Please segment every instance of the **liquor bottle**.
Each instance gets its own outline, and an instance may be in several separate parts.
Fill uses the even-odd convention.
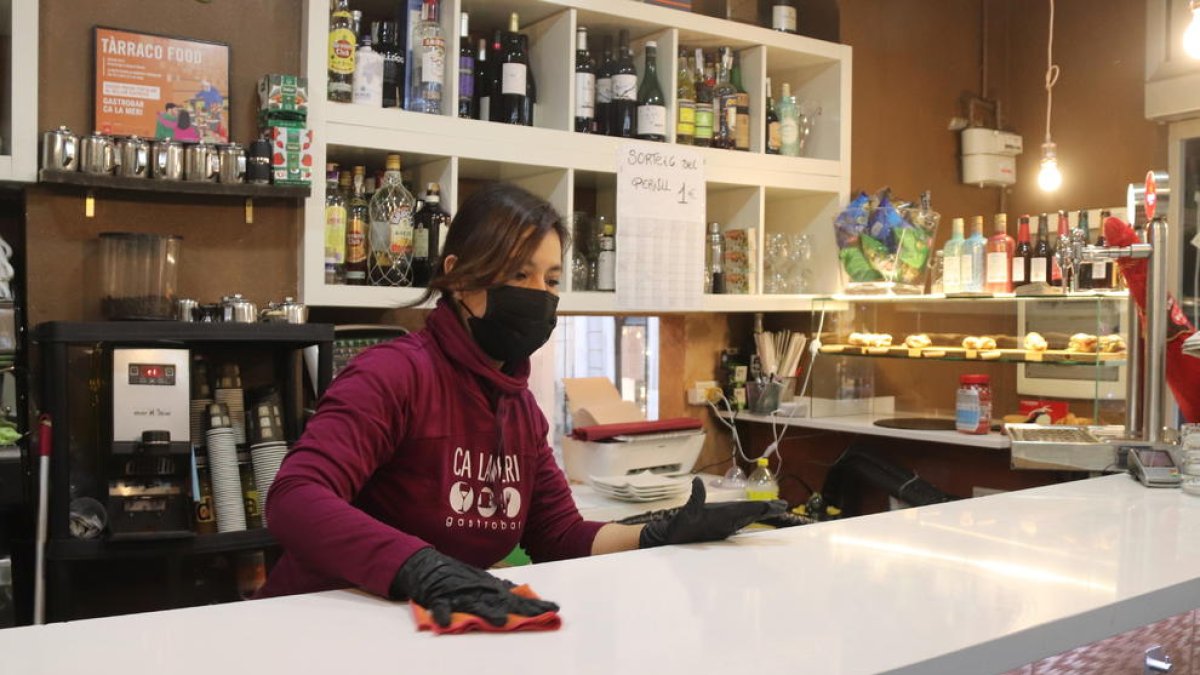
[[[767,109],[765,139],[765,150],[767,154],[780,154],[782,145],[780,125],[780,120],[772,94],[771,79],[767,78],[766,82],[767,92]]]
[[[783,83],[781,90],[781,98],[776,110],[779,118],[780,136],[780,154],[787,156],[796,157],[800,155],[801,146],[799,105],[795,97],[791,92],[789,83]]]
[[[613,92],[610,107],[609,135],[626,138],[635,137],[637,126],[636,119],[638,106],[637,97],[637,75],[629,42],[629,31],[623,28],[619,33],[618,55],[612,77]]]
[[[985,268],[986,240],[983,234],[983,216],[974,216],[972,220],[972,234],[964,242],[960,259],[960,272],[962,279],[963,291],[971,293],[980,293],[984,291],[985,281]]]
[[[1093,275],[1094,266],[1091,264],[1081,264],[1078,268],[1078,277],[1076,281],[1076,286],[1080,291],[1094,288]],[[1085,245],[1090,239],[1089,230],[1089,215],[1087,210],[1079,210],[1076,229],[1082,233],[1082,241]]]
[[[348,215],[346,233],[346,283],[350,285],[365,285],[367,281],[368,259],[368,203],[364,197],[365,181],[365,166],[355,166],[353,176],[353,193],[348,205]]]
[[[502,87],[504,44],[502,32],[498,30],[494,32],[491,48],[488,89],[489,93],[489,117],[490,121],[498,122],[502,121]]]
[[[602,227],[599,244],[597,279],[597,291],[615,291],[615,273],[616,253],[615,228],[612,222],[604,222],[604,217],[598,218],[602,223]]]
[[[1014,253],[1009,244],[1010,238],[1007,233],[1007,226],[1006,213],[997,213],[994,218],[994,235],[988,239],[986,247],[986,274],[985,291],[991,293],[1011,293],[1013,288],[1012,271],[1012,258]]]
[[[484,38],[479,38],[475,67],[475,79],[474,92],[476,101],[474,118],[480,120],[490,120],[490,73],[491,63],[488,58],[488,41]]]
[[[666,112],[665,101],[657,74],[657,41],[648,41],[645,46],[645,63],[642,80],[638,94],[637,121],[637,138],[644,140],[662,142],[666,140]]]
[[[725,288],[723,268],[724,262],[724,239],[719,222],[711,222],[709,227],[706,245],[705,288],[705,293],[720,294],[725,293]]]
[[[1030,266],[1029,282],[1034,283],[1049,283],[1052,276],[1052,260],[1053,254],[1048,241],[1048,215],[1043,213],[1038,216],[1038,237],[1034,248]]]
[[[504,34],[504,49],[501,59],[501,103],[500,122],[521,125],[525,124],[525,101],[528,90],[528,59],[523,49],[523,43],[520,38],[518,13],[514,12],[510,14],[508,31]]]
[[[772,29],[778,31],[794,34],[797,33],[797,11],[792,0],[773,0],[772,5]]]
[[[588,31],[586,27],[577,27],[576,40],[575,86],[575,131],[579,133],[590,133],[594,131],[596,112],[596,82],[595,65],[588,49]]]
[[[950,238],[943,247],[943,293],[948,295],[963,292],[963,281],[961,273],[961,261],[962,251],[965,241],[963,237],[964,231],[964,222],[962,218],[953,218],[952,223],[952,233]]]
[[[684,145],[693,145],[696,132],[696,87],[693,72],[689,66],[686,50],[680,49],[677,66],[678,70],[678,83],[676,97],[676,143]]]
[[[417,112],[431,114],[441,114],[444,85],[446,49],[445,40],[438,18],[438,0],[425,0],[422,7],[421,20],[413,30],[413,52],[412,79],[408,109]]]
[[[475,117],[476,113],[475,82],[475,70],[476,66],[475,53],[469,34],[469,15],[466,11],[460,14],[459,69],[458,118],[471,119]]]
[[[401,107],[403,103],[405,60],[405,53],[400,41],[397,23],[393,21],[382,21],[379,27],[379,44],[377,50],[383,58],[383,82],[382,105],[386,108],[394,108]]]
[[[731,72],[731,84],[736,88],[736,106],[737,126],[735,132],[735,149],[741,151],[749,151],[751,146],[750,137],[750,98],[742,83],[741,75],[740,58],[739,53],[733,52],[733,68]]]
[[[330,17],[330,27],[328,47],[328,83],[327,96],[330,101],[350,103],[353,97],[353,78],[355,67],[355,55],[357,44],[356,33],[353,28],[353,21],[347,0],[337,0]]]
[[[1030,240],[1029,215],[1022,215],[1019,220],[1018,241],[1012,260],[1011,276],[1014,289],[1030,282],[1030,269],[1032,254],[1032,248]]]
[[[694,76],[695,88],[695,131],[693,139],[693,144],[700,147],[708,147],[712,146],[714,123],[714,113],[712,87],[708,84],[705,74],[705,61],[702,48],[695,48],[695,72]]]
[[[519,36],[520,48],[522,52],[526,55],[527,76],[526,83],[526,94],[522,109],[522,124],[526,126],[535,126],[535,105],[537,101],[537,94],[535,74],[532,68],[529,67],[528,61],[529,49],[528,36],[523,34]]]
[[[1051,285],[1057,287],[1070,288],[1069,270],[1064,270],[1060,265],[1057,253],[1062,247],[1064,242],[1069,235],[1069,224],[1067,215],[1065,211],[1059,210],[1058,215],[1057,238],[1055,245],[1050,248],[1051,275],[1050,280]]]
[[[730,75],[733,64],[732,48],[724,47],[721,51],[720,64],[716,83],[713,92],[714,114],[714,129],[712,147],[734,150],[736,143],[738,119],[737,108],[737,90],[730,81]]]
[[[337,164],[331,162],[327,165],[326,184],[325,217],[325,284],[342,284],[344,271],[347,213],[347,206],[345,198],[339,190]]]
[[[376,286],[411,286],[413,282],[414,227],[413,220],[415,201],[408,189],[404,187],[401,169],[401,157],[397,154],[389,154],[386,159],[386,169],[382,185],[378,188],[369,205],[370,233],[370,283]]]
[[[440,256],[440,244],[443,232],[450,226],[450,216],[441,208],[440,189],[438,183],[428,183],[423,204],[414,217],[412,273],[413,271],[413,286],[427,287],[434,273],[436,262]]]
[[[1099,261],[1092,264],[1091,276],[1093,289],[1100,290],[1109,290],[1116,286],[1114,262],[1110,261]],[[1095,243],[1096,247],[1105,247],[1107,243],[1104,234],[1104,223],[1111,216],[1111,212],[1103,209],[1100,213],[1098,232]]]
[[[377,107],[382,107],[383,99],[383,79],[384,57],[373,50],[372,39],[368,36],[364,36],[356,55],[353,83],[352,103]]]
[[[603,43],[603,59],[597,71],[596,80],[596,96],[594,134],[609,135],[610,110],[612,98],[612,76],[616,66],[613,56],[612,37],[605,35]]]

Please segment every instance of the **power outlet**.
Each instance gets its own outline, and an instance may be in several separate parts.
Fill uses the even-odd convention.
[[[698,406],[707,406],[709,393],[713,389],[719,389],[718,382],[709,380],[711,381],[697,381],[693,383],[691,387],[687,389],[687,400],[689,405]]]

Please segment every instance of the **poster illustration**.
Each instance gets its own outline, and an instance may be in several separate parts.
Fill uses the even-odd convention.
[[[136,135],[149,138],[194,142],[226,143],[229,138],[229,46],[220,43],[174,38],[101,27],[95,27],[95,129],[110,135]]]

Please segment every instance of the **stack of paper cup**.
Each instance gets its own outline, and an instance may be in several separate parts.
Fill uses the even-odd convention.
[[[209,467],[213,488],[213,500],[218,532],[222,533],[246,530],[243,492],[238,467],[236,445],[228,411],[223,403],[214,403],[209,406],[206,417],[207,429],[206,434]]]
[[[266,506],[269,490],[289,449],[284,436],[282,414],[276,396],[265,396],[259,398],[254,405],[250,419],[251,460],[263,515],[264,525],[266,521]]]
[[[214,392],[215,401],[226,405],[231,422],[236,444],[241,445],[246,445],[245,414],[245,401],[238,364],[224,364],[221,368],[217,386]]]
[[[209,405],[214,403],[213,399],[209,398],[205,399],[192,399],[191,404],[190,429],[191,443],[197,447],[206,447],[206,442],[205,429],[206,423],[205,419]]]

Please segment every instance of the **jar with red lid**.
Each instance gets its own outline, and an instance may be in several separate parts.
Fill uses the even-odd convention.
[[[960,376],[960,383],[956,398],[956,430],[961,433],[970,434],[986,434],[990,431],[992,412],[992,394],[989,375],[980,374],[965,374]]]

